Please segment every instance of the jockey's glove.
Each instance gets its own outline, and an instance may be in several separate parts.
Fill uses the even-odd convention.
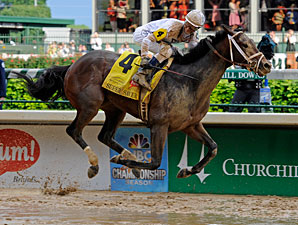
[[[149,64],[150,58],[146,56],[147,57],[142,57],[141,60],[140,66],[143,68],[148,68],[149,66]]]

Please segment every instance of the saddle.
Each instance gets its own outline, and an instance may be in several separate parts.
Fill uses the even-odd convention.
[[[137,54],[125,51],[117,60],[114,64],[108,75],[103,82],[102,87],[110,91],[125,97],[138,101],[139,115],[144,122],[148,122],[148,104],[150,100],[150,96],[151,92],[155,89],[161,78],[164,72],[163,70],[154,69],[151,75],[146,76],[151,80],[152,91],[148,91],[147,89],[143,88],[136,83],[132,81],[132,77],[137,71],[139,67],[141,61],[141,57]],[[161,66],[164,69],[168,69],[172,63],[173,58],[171,58]]]

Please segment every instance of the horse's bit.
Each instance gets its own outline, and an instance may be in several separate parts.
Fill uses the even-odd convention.
[[[251,70],[256,73],[258,73],[260,63],[264,56],[262,52],[259,52],[251,56],[247,56],[247,54],[241,49],[239,45],[235,40],[234,38],[240,34],[244,33],[241,31],[239,31],[232,36],[228,34],[229,45],[230,47],[230,52],[231,60],[227,59],[219,53],[218,52],[211,44],[209,40],[207,38],[207,44],[212,51],[221,58],[228,62],[232,63],[231,64],[240,66],[245,67],[249,70]],[[232,45],[236,46],[235,47],[242,56],[248,63],[242,63],[234,62],[233,52],[232,49]],[[257,60],[252,60],[252,59],[257,57],[260,56]]]

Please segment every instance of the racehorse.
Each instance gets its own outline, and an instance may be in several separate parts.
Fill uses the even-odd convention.
[[[90,178],[96,175],[99,169],[97,156],[91,148],[82,137],[82,132],[84,128],[97,114],[100,108],[104,111],[106,119],[97,139],[120,154],[113,157],[111,161],[134,169],[136,175],[139,169],[155,170],[160,166],[165,142],[169,133],[176,131],[182,131],[192,138],[208,147],[208,151],[204,158],[190,169],[184,168],[178,172],[177,177],[184,178],[200,172],[217,154],[217,145],[204,128],[201,121],[208,111],[210,104],[210,95],[220,80],[226,69],[233,64],[241,66],[253,71],[262,76],[270,72],[271,65],[257,48],[253,41],[242,32],[236,32],[224,25],[222,30],[213,35],[201,40],[198,45],[185,55],[175,58],[170,69],[178,73],[188,75],[188,77],[180,76],[169,71],[165,72],[158,85],[151,94],[151,99],[149,103],[148,120],[145,124],[150,128],[151,140],[151,162],[147,163],[136,161],[136,157],[113,139],[115,134],[127,112],[135,117],[140,118],[138,111],[138,101],[121,96],[102,88],[102,84],[113,65],[119,56],[119,54],[107,51],[92,51],[81,57],[72,65],[53,67],[46,70],[43,75],[39,77],[37,81],[33,81],[28,75],[17,74],[25,79],[29,93],[36,98],[46,101],[65,95],[77,112],[76,116],[72,123],[67,127],[66,132],[85,152],[91,165],[88,170],[88,177]]]

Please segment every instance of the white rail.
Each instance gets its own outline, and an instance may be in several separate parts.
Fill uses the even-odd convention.
[[[203,124],[222,125],[263,125],[286,126],[298,126],[298,114],[292,113],[225,113],[209,112],[203,120]],[[76,115],[76,111],[70,111],[34,110],[0,110],[0,124],[46,124],[55,125],[59,124],[64,125],[69,125]],[[143,126],[145,125],[141,120],[137,119],[132,116],[127,114],[122,124],[124,125]],[[96,117],[91,121],[90,125],[99,125],[103,124],[105,117],[104,112],[100,111],[99,112]]]

